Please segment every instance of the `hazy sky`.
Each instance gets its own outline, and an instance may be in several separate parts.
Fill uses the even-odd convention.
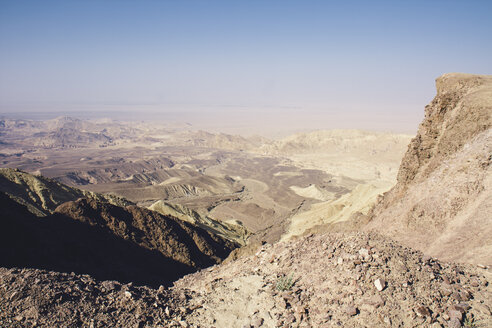
[[[313,124],[318,127],[345,127],[354,122],[354,127],[412,129],[422,119],[424,106],[435,94],[434,79],[445,72],[492,74],[492,1],[288,1],[249,0],[237,1],[149,1],[97,0],[31,1],[0,1],[0,112],[31,111],[146,111],[200,113],[201,117],[221,113],[230,118],[251,116],[251,123],[264,116],[290,118],[293,124]]]

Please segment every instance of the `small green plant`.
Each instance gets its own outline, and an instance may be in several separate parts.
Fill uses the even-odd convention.
[[[292,274],[288,276],[284,276],[277,279],[276,288],[279,291],[286,291],[291,289],[295,282],[295,281],[293,278],[293,274]]]
[[[463,327],[470,328],[476,328],[483,327],[479,320],[475,320],[473,317],[469,317],[467,316],[463,322]]]

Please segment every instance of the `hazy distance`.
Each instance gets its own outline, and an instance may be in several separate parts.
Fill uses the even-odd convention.
[[[44,120],[65,116],[83,119],[97,119],[108,118],[121,121],[131,121],[160,122],[168,124],[174,122],[180,125],[187,124],[189,129],[240,135],[247,136],[259,135],[270,138],[281,138],[296,133],[316,130],[339,129],[357,129],[411,134],[415,133],[418,122],[414,122],[421,116],[410,113],[396,114],[386,113],[380,110],[366,111],[358,114],[348,111],[306,110],[302,108],[294,108],[256,107],[254,108],[226,106],[220,108],[187,108],[179,107],[173,110],[130,110],[120,111],[116,110],[60,111],[18,112],[0,113],[0,118]],[[413,126],[408,126],[413,122]]]
[[[433,80],[445,72],[463,72],[488,74],[492,72],[490,33],[492,29],[489,14],[492,9],[489,1],[418,1],[410,3],[353,1],[341,3],[321,1],[250,1],[246,2],[212,1],[76,2],[44,1],[2,2],[0,9],[0,113],[7,116],[41,113],[50,116],[101,117],[188,122],[198,128],[232,133],[277,136],[313,129],[352,128],[413,133],[423,117],[423,108],[433,97]]]

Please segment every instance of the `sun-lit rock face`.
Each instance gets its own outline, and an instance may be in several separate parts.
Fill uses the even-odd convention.
[[[411,142],[400,166],[396,186],[383,197],[371,213],[372,221],[368,226],[378,230],[411,246],[445,259],[477,263],[484,262],[492,264],[492,227],[490,219],[492,192],[491,156],[492,150],[492,76],[461,74],[452,73],[443,75],[436,80],[437,95],[425,109],[425,118],[419,128],[417,135]]]
[[[447,158],[459,150],[479,133],[488,130],[492,125],[492,76],[450,73],[436,79],[437,95],[425,109],[425,117],[419,128],[417,135],[411,142],[401,164],[398,176],[399,187],[404,188],[414,180],[424,179]]]
[[[112,195],[105,195],[78,189],[62,184],[55,180],[41,176],[36,176],[20,170],[7,168],[0,168],[0,192],[3,192],[16,201],[26,206],[29,211],[38,216],[44,216],[53,212],[62,203],[84,197],[107,202],[117,205],[125,206],[133,203],[123,198]]]

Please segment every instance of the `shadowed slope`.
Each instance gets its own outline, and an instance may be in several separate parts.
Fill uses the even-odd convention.
[[[137,207],[124,208],[91,200],[82,199],[64,204],[57,209],[56,213],[42,218],[37,218],[22,206],[1,192],[0,202],[5,211],[1,221],[0,238],[0,265],[10,267],[14,266],[38,268],[66,272],[88,273],[99,279],[109,279],[154,286],[167,285],[178,278],[199,268],[220,262],[234,246],[225,241],[189,224]]]

